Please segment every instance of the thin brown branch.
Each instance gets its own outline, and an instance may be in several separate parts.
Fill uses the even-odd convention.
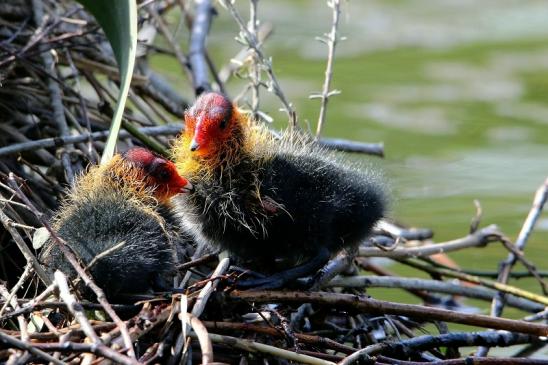
[[[290,303],[312,303],[372,314],[384,315],[389,314],[402,315],[426,321],[438,320],[474,326],[492,328],[541,336],[548,336],[548,325],[540,324],[535,324],[517,320],[503,319],[482,315],[468,314],[442,309],[416,305],[403,304],[378,300],[356,295],[316,292],[238,291],[229,294],[230,298],[265,303],[273,303],[277,302]]]
[[[232,330],[256,333],[274,337],[282,337],[283,333],[274,328],[246,323],[220,322],[210,321],[203,321],[205,326],[213,330],[219,330],[232,331]],[[353,353],[357,349],[337,342],[331,339],[314,335],[298,333],[295,333],[296,338],[301,342],[328,348],[340,352],[348,354]]]
[[[430,293],[435,292],[462,296],[479,299],[487,301],[491,301],[497,291],[478,286],[466,286],[444,281],[424,279],[404,277],[374,276],[349,276],[347,277],[338,277],[329,282],[326,287],[362,288],[376,287],[389,288],[394,288],[410,290],[419,290],[426,291]],[[529,296],[526,301],[510,294],[507,299],[510,306],[531,312],[537,312],[545,305],[548,299],[537,296]],[[544,305],[535,303],[534,299]],[[525,294],[518,290],[517,294]]]
[[[5,334],[0,331],[0,341],[6,345],[15,347],[16,348],[27,351],[40,358],[57,365],[65,365],[65,363],[57,359],[45,352],[37,348],[32,344],[28,342],[19,340],[15,338]]]

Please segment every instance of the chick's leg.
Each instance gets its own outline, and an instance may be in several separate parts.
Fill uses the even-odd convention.
[[[305,263],[287,270],[277,273],[267,277],[258,279],[251,279],[237,282],[235,287],[242,289],[246,288],[265,289],[275,289],[283,287],[286,284],[307,275],[313,274],[327,263],[331,255],[328,249],[323,246],[314,257]]]

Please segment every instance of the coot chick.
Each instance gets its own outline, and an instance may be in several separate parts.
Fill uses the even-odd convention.
[[[85,174],[79,178],[53,219],[53,226],[80,260],[82,265],[89,270],[94,280],[104,291],[109,300],[120,302],[132,294],[144,294],[163,287],[164,282],[174,269],[175,242],[180,235],[170,198],[177,194],[189,192],[192,186],[187,180],[179,175],[173,163],[143,148],[133,148],[122,154],[115,155],[107,165],[93,167]],[[50,238],[41,254],[41,261],[52,271],[58,269],[74,277],[75,272],[55,243]],[[81,290],[85,297],[92,297],[91,291],[81,286]]]
[[[368,236],[376,222],[385,214],[386,196],[377,174],[372,171],[355,168],[337,158],[334,153],[322,149],[303,133],[288,131],[278,141],[266,127],[253,121],[239,110],[225,95],[205,92],[185,114],[185,130],[174,146],[174,158],[179,172],[190,180],[195,188],[195,193],[181,197],[179,207],[184,213],[183,224],[198,237],[228,251],[248,267],[269,274],[284,269],[288,270],[263,279],[240,284],[244,286],[258,285],[267,288],[280,287],[289,281],[318,269],[334,254],[344,248],[354,248]]]

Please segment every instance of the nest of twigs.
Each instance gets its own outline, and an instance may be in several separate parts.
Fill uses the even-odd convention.
[[[548,363],[530,358],[547,343],[547,298],[507,284],[513,265],[519,261],[529,270],[524,275],[536,277],[545,291],[542,276],[521,252],[547,197],[547,183],[539,189],[530,213],[515,245],[495,226],[480,228],[480,212],[474,219],[469,233],[450,242],[432,243],[429,229],[408,229],[384,221],[356,253],[342,253],[329,263],[315,288],[310,291],[235,291],[230,285],[239,272],[230,267],[228,259],[219,260],[218,255],[196,253],[190,261],[178,263],[180,293],[145,298],[134,305],[110,304],[103,299],[94,303],[81,300],[61,274],[52,282],[45,278],[32,241],[38,228],[43,227],[77,174],[98,161],[106,139],[118,85],[118,70],[105,36],[91,17],[74,2],[9,0],[0,3],[0,218],[2,225],[0,267],[0,361],[11,363],[98,363],[104,361],[119,363],[289,363],[326,364],[330,363],[413,364],[426,362],[440,364],[487,364]],[[195,5],[181,1],[142,2],[139,9],[139,24],[150,40],[141,44],[119,144],[120,149],[139,143],[166,155],[170,140],[182,129],[181,117],[191,95],[184,97],[157,72],[148,67],[147,58],[156,51],[178,59],[197,93],[212,87],[222,91],[234,71],[250,80],[243,94],[256,118],[267,119],[258,108],[258,91],[268,87],[279,98],[291,124],[297,123],[296,115],[276,81],[270,61],[259,44],[268,36],[269,27],[243,28],[238,10],[228,3],[226,8],[241,28],[242,51],[237,56],[242,62],[217,71],[207,53],[203,31],[197,36],[194,19],[211,23],[212,6],[207,0]],[[435,254],[462,249],[472,249],[499,242],[509,254],[494,277],[474,275],[432,259]],[[367,287],[399,288],[417,296],[424,305],[400,304],[366,296]],[[375,263],[373,257],[384,257],[426,272],[432,279],[401,278]],[[382,155],[382,145],[323,139],[319,142],[341,150]],[[464,296],[493,302],[491,315],[467,314],[460,303]],[[178,11],[193,53],[178,46],[175,30],[182,26],[168,23],[166,13]],[[450,331],[446,323],[457,323],[499,331],[463,332]],[[524,320],[509,320],[500,317],[504,305],[524,311]],[[491,347],[505,347],[523,345],[501,357],[483,357]],[[336,41],[338,1],[330,2],[334,17],[328,44]],[[158,47],[153,40],[156,33],[164,38],[168,48]],[[330,96],[328,79],[321,98],[324,102]]]

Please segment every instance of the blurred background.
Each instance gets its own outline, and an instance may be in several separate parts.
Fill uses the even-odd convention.
[[[344,2],[339,35],[348,38],[337,46],[332,87],[341,90],[341,94],[330,99],[323,136],[385,143],[385,159],[350,154],[348,158],[372,161],[383,170],[394,193],[391,217],[410,225],[434,229],[436,242],[465,236],[475,212],[473,200],[478,198],[483,208],[482,226],[496,222],[510,238],[515,239],[531,205],[534,193],[548,174],[548,25],[548,2],[531,0],[393,0]],[[260,22],[273,24],[273,32],[265,44],[283,88],[295,106],[301,122],[315,130],[320,101],[307,99],[309,94],[320,90],[323,82],[327,47],[314,39],[330,30],[331,10],[321,1],[304,1],[260,1],[258,6]],[[233,39],[238,32],[233,20],[223,8],[219,7],[211,29],[208,48],[219,67],[239,52],[242,46]],[[506,250],[496,244],[489,247],[450,255],[464,267],[495,271],[499,261],[506,257]],[[542,271],[548,266],[548,218],[541,218],[526,248],[526,253]],[[156,54],[151,60],[152,66],[191,95],[188,82],[174,58]],[[287,119],[275,97],[262,91],[262,108],[274,118],[277,127],[285,127]],[[229,84],[229,92],[233,97],[239,94],[246,80]],[[539,292],[538,283],[520,279],[519,286]],[[396,299],[412,302],[417,299],[398,292]],[[247,2],[238,2],[243,14],[247,16]],[[404,275],[409,269],[393,267]],[[386,291],[382,296],[393,295],[395,291]]]

